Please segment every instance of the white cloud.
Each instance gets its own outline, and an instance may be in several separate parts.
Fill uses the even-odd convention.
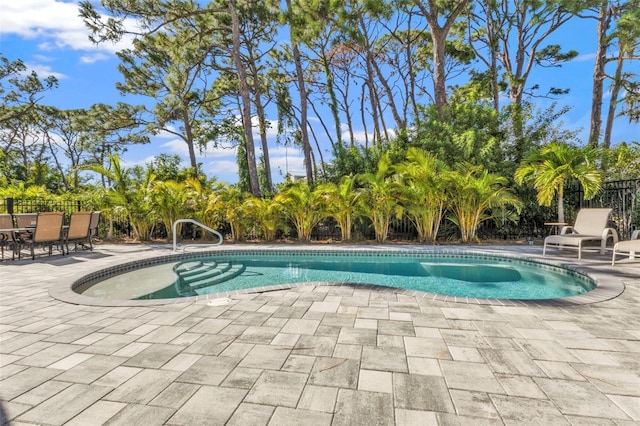
[[[235,149],[213,148],[209,148],[206,152],[202,154],[196,149],[196,161],[202,164],[203,171],[209,176],[214,176],[223,181],[230,183],[234,183],[238,181],[238,169]],[[190,164],[187,144],[173,135],[173,139],[159,143],[158,148],[150,149],[154,151],[178,155],[181,159],[181,167],[188,167]],[[131,164],[143,165],[150,162],[156,157],[150,156]]]
[[[572,62],[583,62],[592,61],[595,59],[596,55],[595,53],[590,53],[586,54],[580,55],[573,59]]]
[[[367,140],[370,145],[373,141],[374,137],[372,132],[366,132],[363,130],[355,130],[353,133],[355,143],[357,144],[364,145]],[[342,137],[343,141],[350,142],[350,133],[345,129],[342,133]],[[387,132],[389,138],[391,139],[396,138],[397,134],[395,129],[388,129]]]
[[[266,126],[267,126],[266,132],[265,132],[268,139],[272,138],[277,137],[277,124],[278,126],[277,120],[267,120]],[[253,135],[257,145],[260,143],[259,120],[257,116],[253,116],[251,122],[252,120]]]
[[[294,155],[302,151],[299,148],[295,147],[280,145],[275,146],[269,147],[269,152],[271,157],[276,156]]]
[[[117,44],[109,43],[102,43],[97,47],[88,39],[89,31],[79,14],[78,1],[34,0],[0,0],[0,9],[2,13],[0,17],[0,34],[13,34],[28,40],[43,40],[37,45],[41,50],[50,51],[61,49],[68,49],[84,51],[93,51],[97,49],[109,52],[115,52],[131,44],[129,38]]]
[[[222,180],[231,183],[236,183],[238,178],[237,153],[237,149],[219,148],[208,148],[205,154],[196,153],[197,161],[203,163],[203,169],[208,175],[215,176]],[[287,173],[304,174],[304,158],[302,153],[299,149],[295,148],[280,146],[272,146],[269,151],[271,168],[275,181],[280,181],[277,176],[283,176]],[[179,155],[182,159],[186,166],[188,162],[188,148],[185,142],[178,139],[175,139],[162,143],[160,151]],[[146,159],[135,163],[137,164],[144,164],[152,160]],[[256,152],[256,157],[260,156],[259,148]]]
[[[101,61],[106,60],[110,58],[109,56],[103,53],[98,52],[98,53],[83,55],[79,58],[81,63],[90,64]]]
[[[51,67],[47,65],[28,63],[24,63],[28,70],[27,72],[35,71],[40,78],[45,78],[49,76],[53,76],[57,78],[55,79],[62,80],[68,77],[64,74],[53,71]]]
[[[120,157],[120,162],[123,168],[131,168],[137,166],[144,166],[148,164],[153,162],[155,160],[155,156],[147,156],[147,157],[134,161],[129,161],[125,159],[122,157]]]
[[[121,160],[127,169],[137,165],[142,166],[152,163],[156,156],[149,153],[165,153],[171,155],[178,155],[181,160],[181,167],[189,167],[188,146],[180,139],[172,136],[171,140],[167,137],[161,138],[153,137],[150,145],[140,145],[132,146],[126,155],[121,156]],[[208,176],[214,176],[223,181],[235,184],[238,180],[237,148],[210,147],[202,154],[196,149],[196,160],[202,164],[202,169]],[[297,147],[285,146],[272,144],[269,148],[271,169],[273,178],[275,183],[283,181],[287,172],[301,175],[305,174],[303,152]],[[256,150],[256,159],[260,156],[260,150]]]
[[[355,142],[360,144],[364,144],[368,139],[370,145],[373,140],[373,135],[374,134],[363,131],[354,131],[353,133]],[[343,132],[342,136],[343,140],[348,141],[350,140],[350,134],[347,132]]]
[[[38,49],[42,51],[52,51],[55,49],[55,45],[53,43],[46,41],[48,42],[42,42],[37,44]]]
[[[175,134],[169,133],[171,132],[166,131],[162,130],[164,131],[160,131],[158,134],[154,135],[155,138],[162,139],[172,139],[176,137]],[[167,127],[171,130],[174,130],[174,127],[170,126]]]
[[[169,141],[162,144],[161,147],[166,149],[172,154],[177,154],[183,157],[188,157],[189,155],[188,148],[187,144],[179,139],[174,139]]]
[[[209,161],[203,163],[203,169],[206,174],[210,176],[214,176],[223,181],[230,183],[236,183],[238,180],[238,168],[237,164],[235,160],[223,160],[218,159]]]
[[[208,147],[202,154],[197,146],[196,149],[196,156],[199,161],[206,158],[217,158],[232,157],[235,162],[236,148]],[[172,154],[176,154],[184,158],[189,158],[189,152],[187,144],[183,140],[175,138],[161,144],[162,151],[167,151]]]
[[[40,54],[36,54],[32,56],[36,60],[40,62],[51,62],[55,61],[55,58],[45,55]]]
[[[279,181],[275,177],[275,175],[279,175],[283,176],[288,173],[299,174],[305,174],[304,160],[304,156],[299,150],[290,148],[284,149],[284,147],[279,147],[275,148],[270,148],[270,163],[272,171],[274,175],[274,180]]]
[[[198,158],[220,158],[231,157],[235,160],[237,153],[237,147],[226,148],[224,147],[208,147],[205,152],[201,154],[197,150],[196,154]]]

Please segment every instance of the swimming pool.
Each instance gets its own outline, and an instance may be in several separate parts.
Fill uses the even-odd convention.
[[[587,293],[595,287],[595,281],[581,273],[547,264],[518,258],[465,252],[352,250],[348,251],[264,250],[220,250],[204,254],[190,253],[163,257],[121,265],[91,274],[73,284],[73,290],[77,293],[94,298],[136,300],[207,296],[213,294],[243,291],[265,291],[303,283],[344,283],[370,285],[444,295],[486,299],[538,300],[563,298]]]

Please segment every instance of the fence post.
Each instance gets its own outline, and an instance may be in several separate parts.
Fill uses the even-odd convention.
[[[9,214],[13,214],[14,212],[14,201],[13,197],[8,197],[4,200],[6,201],[7,213]]]

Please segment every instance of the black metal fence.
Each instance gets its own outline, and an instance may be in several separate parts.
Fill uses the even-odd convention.
[[[612,219],[612,226],[616,228],[621,239],[628,239],[634,230],[640,228],[640,178],[605,182],[600,192],[591,200],[584,201],[581,187],[568,188],[565,192],[565,219],[572,224],[579,209],[591,207],[609,207],[613,208]],[[547,216],[522,214],[518,223],[498,220],[484,221],[476,233],[481,240],[516,240],[534,238],[544,236],[549,230],[543,223],[555,214],[555,207],[552,207]],[[46,211],[64,211],[68,216],[71,212],[82,210],[84,206],[81,200],[63,200],[0,198],[0,213],[28,213]],[[100,228],[100,235],[107,236],[117,239],[132,236],[131,227],[124,215],[114,214],[110,217],[103,216]],[[414,241],[418,239],[415,227],[407,216],[397,219],[392,219],[389,231],[389,240]],[[340,240],[341,233],[334,220],[326,219],[316,226],[311,235],[311,240]],[[374,232],[367,220],[358,220],[354,225],[353,236],[355,240],[374,240]],[[460,237],[457,227],[448,220],[444,220],[440,227],[438,237],[439,241],[456,240]],[[167,233],[162,224],[158,224],[154,229],[153,239],[166,237]],[[291,227],[287,235],[280,233],[281,237],[295,238],[295,228]],[[192,233],[188,227],[182,227],[188,236]],[[257,238],[256,231],[246,237]]]
[[[480,240],[525,240],[529,238],[543,237],[548,230],[543,225],[544,219],[522,217],[519,223],[496,220],[489,220],[481,223],[477,233]],[[418,241],[418,234],[415,226],[408,216],[404,216],[399,219],[395,218],[391,220],[388,233],[388,241]],[[311,240],[340,240],[341,234],[339,227],[333,220],[329,219],[320,222],[314,229],[311,235]],[[447,241],[456,241],[460,239],[460,233],[457,226],[447,219],[444,219],[439,228],[437,240],[442,242]],[[354,223],[352,234],[354,240],[375,240],[375,233],[368,219]],[[290,237],[295,238],[295,234]]]
[[[63,212],[68,215],[73,212],[82,210],[83,204],[81,200],[54,200],[38,198],[34,199],[27,199],[7,197],[7,198],[0,199],[0,212],[12,214],[46,212],[51,212],[55,211],[59,212]]]

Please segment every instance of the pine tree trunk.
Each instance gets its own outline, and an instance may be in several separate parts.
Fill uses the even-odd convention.
[[[300,96],[300,101],[301,119],[300,128],[302,140],[301,141],[303,149],[305,170],[306,170],[306,180],[309,185],[313,185],[313,168],[311,156],[311,149],[308,132],[308,105],[307,94],[301,60],[300,52],[298,47],[298,43],[292,40],[292,47]]]
[[[239,87],[242,103],[242,117],[245,140],[250,185],[252,194],[257,197],[260,197],[260,190],[255,153],[255,149],[251,121],[251,107],[250,92],[245,67],[242,61],[240,50],[240,26],[234,0],[230,0],[228,3],[230,13],[232,20],[232,30],[233,58],[235,67],[238,74]]]
[[[599,11],[597,31],[597,48],[594,67],[592,97],[592,102],[590,126],[589,141],[589,146],[596,148],[599,142],[602,123],[602,110],[606,59],[608,43],[607,38],[607,31],[609,27],[611,18],[608,12],[609,3],[605,2],[601,6]]]
[[[605,128],[603,143],[603,148],[609,149],[611,145],[611,141],[613,125],[616,113],[617,104],[621,88],[622,71],[624,62],[623,56],[620,52],[617,61],[616,70],[614,80],[612,84],[611,95],[609,101],[609,108]]]
[[[342,146],[342,128],[339,113],[338,106],[338,102],[334,87],[334,78],[327,59],[323,58],[322,62],[325,75],[327,82],[327,92],[329,96],[330,100],[330,107],[334,121],[336,129],[336,138],[338,146]],[[335,153],[335,146],[334,148],[334,155]]]

